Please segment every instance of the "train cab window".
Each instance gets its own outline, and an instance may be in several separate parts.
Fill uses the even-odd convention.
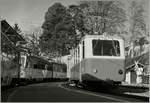
[[[119,42],[116,40],[94,40],[92,41],[93,55],[96,56],[120,56],[120,51]]]

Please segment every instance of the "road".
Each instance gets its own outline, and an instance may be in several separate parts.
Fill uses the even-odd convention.
[[[132,102],[134,101],[139,102],[139,100],[128,98],[116,96],[106,94],[102,93],[95,93],[87,91],[76,90],[67,88],[62,86],[60,82],[56,82],[58,83],[46,83],[34,84],[26,86],[24,86],[20,87],[10,94],[7,101],[10,102],[130,102],[128,101]]]

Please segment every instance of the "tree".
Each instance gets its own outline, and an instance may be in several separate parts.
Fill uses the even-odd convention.
[[[145,16],[146,18],[145,14],[145,10],[144,6],[145,1],[140,1],[142,2],[136,1],[131,1],[129,7],[128,14],[127,14],[129,19],[128,21],[130,25],[129,28],[129,34],[131,34],[131,37],[129,41],[131,45],[131,43],[133,44],[131,48],[135,48],[139,47],[141,48],[137,51],[141,54],[143,50],[143,45],[149,42],[146,40],[147,36],[146,33],[147,35],[146,27]]]
[[[2,40],[1,44],[2,42],[1,46],[2,44],[1,48],[2,46],[2,52],[8,54],[8,55],[11,54],[15,54],[16,52],[16,48],[14,47],[15,43],[14,42],[10,40],[10,38],[13,39],[15,39],[15,37],[11,37],[10,35],[10,37],[6,35],[6,34],[2,32],[2,34],[1,39],[2,37],[1,41]],[[17,23],[13,26],[14,32],[15,30],[18,34],[21,33],[21,30]],[[6,29],[6,31],[7,31],[7,30]]]
[[[79,5],[70,5],[68,9],[69,12],[72,18],[73,25],[76,32],[76,33],[79,32],[82,38],[83,35],[84,37],[84,33],[88,32],[84,24],[84,20],[86,17],[86,15],[84,15],[83,9],[87,7],[89,5],[85,4],[81,4]]]
[[[132,1],[130,7],[130,13],[129,11],[130,15],[129,17],[130,27],[130,31],[132,35],[131,37],[131,41],[139,40],[140,38],[146,35],[146,23],[144,19],[144,13],[145,11],[143,5],[144,7],[143,3],[135,1]]]
[[[61,3],[56,3],[50,7],[49,8],[45,15],[45,20],[42,26],[43,30],[43,33],[40,38],[40,46],[43,52],[44,51],[49,52],[53,52],[53,53],[57,52],[61,55],[64,55],[69,52],[67,48],[66,44],[69,43],[70,39],[74,34],[75,36],[74,27],[73,29],[73,24],[71,16],[67,10],[66,6],[65,8]]]
[[[36,55],[40,56],[41,52],[39,45],[40,47],[39,43],[40,39],[39,37],[41,36],[42,32],[41,27],[37,27],[33,29],[29,32],[27,32],[23,35],[26,41],[28,41],[28,44],[27,42],[26,46],[29,50],[32,55]]]
[[[14,46],[13,48],[13,44],[5,34],[2,34],[1,39],[1,47],[2,53],[5,53],[9,55],[10,54],[14,54],[16,52]]]
[[[107,32],[112,35],[116,33],[118,34],[119,32],[120,34],[125,31],[123,31],[124,23],[126,21],[126,17],[125,10],[120,6],[122,6],[121,2],[117,1],[84,1],[80,3],[88,5],[88,7],[84,9],[83,10],[84,13],[86,18],[85,17],[84,23],[86,27],[89,30],[87,31],[92,31],[91,34],[94,34],[94,32],[98,32],[98,34],[103,34],[101,33]]]
[[[61,3],[56,3],[50,7],[49,8],[45,15],[45,20],[42,26],[43,30],[43,34],[40,38],[40,47],[41,47],[43,51],[50,52],[59,52],[60,56],[69,53],[68,48],[75,46],[78,43],[82,36],[83,36],[87,33],[88,34],[94,34],[95,31],[98,31],[100,33],[108,32],[110,34],[120,33],[125,32],[122,30],[124,25],[124,21],[126,21],[126,18],[124,10],[119,6],[118,2],[112,1],[86,1],[82,2],[78,5],[70,5],[69,8],[64,7]]]
[[[21,32],[21,30],[17,23],[15,23],[13,27],[13,28],[19,35]]]
[[[28,42],[28,46],[27,46],[30,50],[31,54],[35,55],[39,55],[40,51],[39,46],[39,40],[36,34],[34,33],[32,33],[29,37]]]
[[[49,38],[57,36],[61,36],[59,35],[56,34],[60,31],[64,31],[62,30],[69,29],[70,31],[70,24],[71,26],[70,22],[67,22],[72,19],[70,18],[68,13],[67,12],[66,6],[65,8],[61,3],[56,3],[50,7],[49,8],[45,15],[45,21],[42,26],[43,30],[43,32],[44,32],[42,37],[44,38],[45,37],[49,37]]]

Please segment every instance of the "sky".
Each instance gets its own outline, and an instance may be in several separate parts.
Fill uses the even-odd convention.
[[[18,23],[23,32],[24,31],[28,31],[32,28],[41,26],[44,21],[44,17],[45,13],[48,9],[51,6],[56,2],[60,2],[64,5],[66,6],[71,4],[75,4],[79,2],[78,0],[0,0],[0,15],[2,19],[6,19],[8,23],[12,26],[16,23]]]
[[[44,16],[46,11],[47,13],[48,8],[53,5],[53,4],[57,2],[61,2],[63,5],[67,6],[71,4],[78,4],[79,2],[79,0],[0,0],[0,18],[5,19],[6,19],[8,23],[12,26],[16,23],[18,23],[22,31],[30,31],[30,29],[38,27],[42,27],[41,26],[44,21]],[[121,0],[126,4],[128,4],[124,2],[132,1],[130,0]]]

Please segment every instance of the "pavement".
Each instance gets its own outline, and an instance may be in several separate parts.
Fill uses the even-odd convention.
[[[122,83],[121,86],[122,88],[126,88],[126,92],[123,93],[125,94],[132,95],[144,97],[149,97],[150,92],[149,88],[149,84],[132,84]]]
[[[135,87],[140,88],[149,88],[150,86],[149,84],[133,84],[123,83],[120,85],[125,86],[132,87],[137,88]]]
[[[62,83],[58,82],[60,83],[56,82],[58,83],[44,83],[34,84],[26,86],[19,87],[19,88],[12,92],[9,96],[7,100],[7,102],[132,102],[134,101],[139,102],[143,102],[143,100],[140,100],[136,98],[129,98],[118,96],[113,95],[111,94],[99,93],[89,92],[91,91],[80,90],[67,88],[61,85]]]
[[[150,91],[146,91],[148,92],[138,93],[126,92],[124,94],[132,95],[137,96],[145,97],[149,97],[149,95]]]

